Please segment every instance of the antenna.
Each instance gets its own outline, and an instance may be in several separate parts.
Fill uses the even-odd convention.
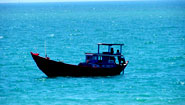
[[[45,57],[47,58],[46,46],[46,39],[44,44],[45,50]]]

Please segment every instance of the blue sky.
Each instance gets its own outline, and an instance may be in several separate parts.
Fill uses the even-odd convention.
[[[22,3],[29,2],[74,2],[87,1],[143,1],[141,0],[0,0],[0,3],[19,3],[24,2]]]

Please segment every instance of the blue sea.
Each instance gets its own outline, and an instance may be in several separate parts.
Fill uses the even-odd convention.
[[[171,105],[185,105],[185,1],[181,0],[159,1],[133,1],[111,2],[71,2],[49,3],[0,3],[0,105],[87,105]],[[45,48],[50,59],[67,63],[74,64],[85,61],[84,53],[89,52],[97,52],[97,43],[124,43],[123,52],[125,58],[129,63],[125,70],[125,73],[117,76],[97,77],[64,77],[48,78],[45,74],[40,71],[30,55],[31,51],[39,54],[45,57]]]

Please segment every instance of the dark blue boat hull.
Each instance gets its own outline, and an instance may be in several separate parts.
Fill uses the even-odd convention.
[[[39,69],[49,77],[66,76],[72,76],[76,77],[85,76],[107,76],[120,75],[121,71],[122,72],[124,73],[124,69],[127,65],[128,61],[125,65],[112,68],[97,68],[87,67],[75,65],[68,64],[61,62],[59,62],[47,59],[43,57],[38,56],[40,55],[34,55],[36,54],[32,53],[31,54]]]

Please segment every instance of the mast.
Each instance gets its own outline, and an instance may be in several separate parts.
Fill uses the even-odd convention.
[[[45,57],[47,58],[46,46],[46,40],[44,44],[45,52]]]
[[[100,46],[98,43],[98,53],[99,55]]]
[[[122,45],[120,45],[120,52],[122,55]]]
[[[110,51],[111,49],[111,45],[108,45],[108,52],[112,52]]]

